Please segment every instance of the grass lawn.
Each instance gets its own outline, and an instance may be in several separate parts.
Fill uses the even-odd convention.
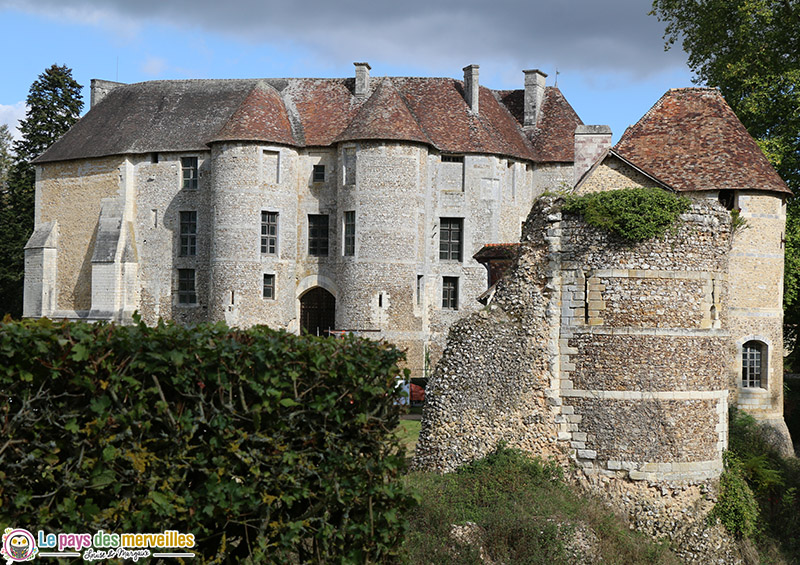
[[[413,456],[415,447],[419,437],[421,424],[420,420],[401,420],[395,432],[405,453],[406,460],[409,460]]]

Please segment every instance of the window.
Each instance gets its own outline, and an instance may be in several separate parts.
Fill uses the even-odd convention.
[[[263,274],[263,297],[269,299],[275,299],[275,274]]]
[[[180,211],[180,243],[179,256],[196,256],[197,220],[197,215],[196,211]]]
[[[182,188],[187,189],[198,189],[198,157],[181,157],[182,179]]]
[[[356,181],[356,155],[355,148],[345,148],[343,154],[343,160],[344,176],[343,183],[346,185],[353,185]]]
[[[261,211],[261,253],[271,255],[277,254],[278,226],[278,212]]]
[[[762,388],[762,380],[765,379],[767,372],[767,348],[765,344],[758,341],[752,340],[743,344],[742,349],[742,386],[746,388]]]
[[[440,260],[447,261],[462,261],[463,219],[459,218],[440,218]]]
[[[454,310],[458,309],[458,277],[443,277],[442,288],[442,308]]]
[[[314,256],[328,256],[328,215],[323,215],[308,215],[308,254]]]
[[[179,304],[196,304],[197,301],[195,289],[195,269],[178,269],[178,292]]]
[[[343,254],[346,256],[355,256],[355,211],[346,211],[344,214],[344,237]]]
[[[423,280],[423,275],[417,275],[416,284],[416,302],[418,306],[422,306],[422,301],[424,288],[423,284],[424,278]]]
[[[441,157],[441,161],[443,162],[456,163],[462,163],[463,165],[464,160],[464,156],[462,155],[442,155]]]
[[[312,181],[315,183],[320,183],[325,181],[325,165],[314,165],[313,170]]]

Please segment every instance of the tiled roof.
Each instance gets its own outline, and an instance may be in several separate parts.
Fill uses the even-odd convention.
[[[330,145],[341,141],[364,139],[403,140],[428,144],[443,153],[488,153],[535,161],[572,161],[575,125],[582,122],[556,88],[547,88],[540,125],[527,134],[523,131],[521,114],[516,106],[524,91],[495,92],[481,86],[479,93],[479,113],[472,112],[463,98],[463,82],[447,78],[373,78],[371,91],[367,97],[354,97],[354,79],[266,79],[154,81],[120,86],[112,90],[65,135],[37,159],[38,163],[101,156],[157,152],[207,150],[210,142],[228,140],[257,141],[301,147]]]
[[[756,143],[716,89],[700,88],[671,89],[634,125],[627,129],[613,151],[648,174],[676,190],[683,191],[734,189],[754,189],[790,193],[789,189],[773,168]]]
[[[494,243],[494,244],[485,244],[473,257],[478,262],[483,263],[490,260],[505,259],[513,259],[519,251],[521,244],[519,243]]]
[[[350,141],[371,139],[416,141],[432,145],[431,141],[422,130],[392,82],[387,79],[382,79],[370,97],[360,108],[356,115],[344,131],[339,134],[335,141]]]
[[[259,82],[252,89],[248,95],[215,137],[210,141],[235,140],[267,140],[278,143],[287,144],[294,144],[294,138],[291,125],[284,105],[277,90],[265,82]]]
[[[574,133],[577,125],[583,125],[582,121],[557,87],[546,87],[543,101],[540,122],[534,127],[528,128],[527,134],[533,146],[534,154],[534,160],[545,162],[572,162],[574,158]],[[508,109],[520,125],[523,124],[524,110],[524,90],[513,90],[511,91],[495,91],[498,98]]]

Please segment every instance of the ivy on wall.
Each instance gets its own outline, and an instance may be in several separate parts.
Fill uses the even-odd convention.
[[[632,188],[587,194],[580,196],[568,196],[563,206],[564,211],[581,215],[588,224],[608,230],[628,241],[638,242],[663,236],[666,231],[678,221],[679,215],[689,210],[690,202],[686,197],[678,196],[665,190],[654,188]]]

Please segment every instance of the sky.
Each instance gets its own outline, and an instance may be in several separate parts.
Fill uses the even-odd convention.
[[[495,89],[523,88],[523,69],[537,68],[548,74],[547,85],[556,84],[586,124],[610,124],[616,141],[627,126],[636,122],[669,88],[693,86],[685,54],[679,47],[664,51],[664,24],[649,14],[649,0],[403,0],[223,0],[0,0],[0,49],[4,53],[0,86],[0,121],[16,133],[17,120],[25,116],[25,100],[30,86],[49,65],[67,65],[83,88],[84,112],[88,110],[92,77],[128,83],[162,79],[209,78],[354,77],[353,61],[369,61],[372,76],[441,76],[462,79],[464,65],[480,64],[480,84]]]

